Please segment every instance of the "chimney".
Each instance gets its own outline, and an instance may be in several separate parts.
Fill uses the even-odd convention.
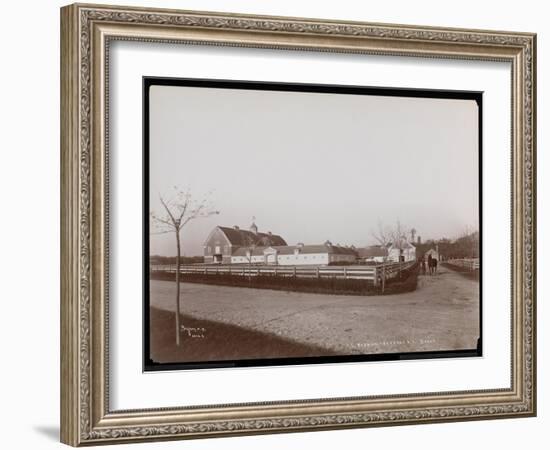
[[[420,244],[421,244],[421,236],[418,236],[417,239],[417,243]]]
[[[326,246],[330,246],[328,247],[332,246],[332,244],[330,240],[326,240],[328,241],[325,241],[324,245]]]
[[[235,225],[234,228],[235,230],[239,230],[239,226]]]
[[[301,248],[305,245],[301,242],[299,242],[299,244],[298,242],[296,246],[299,248]]]
[[[270,236],[272,236],[272,232],[270,231],[269,231],[266,233]]]

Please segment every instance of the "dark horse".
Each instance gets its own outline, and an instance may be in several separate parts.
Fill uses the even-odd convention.
[[[432,275],[436,273],[437,271],[437,259],[432,257],[430,254],[428,257],[428,267],[430,275]]]

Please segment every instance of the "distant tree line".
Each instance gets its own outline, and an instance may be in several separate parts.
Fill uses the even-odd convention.
[[[439,253],[444,259],[467,258],[479,258],[479,232],[475,232],[467,233],[452,241],[450,239],[444,238],[437,240],[428,240],[420,244],[415,244],[417,251],[417,256],[421,256],[431,249],[437,247],[438,245]]]

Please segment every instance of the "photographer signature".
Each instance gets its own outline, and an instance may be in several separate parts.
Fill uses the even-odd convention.
[[[186,327],[182,325],[181,327],[181,331],[185,333],[187,333],[188,337],[195,338],[205,338],[206,328],[200,327]]]

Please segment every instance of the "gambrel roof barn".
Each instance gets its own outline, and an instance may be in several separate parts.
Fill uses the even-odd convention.
[[[273,234],[271,232],[265,233],[256,231],[256,232],[249,230],[243,230],[237,227],[228,227],[218,226],[217,228],[224,234],[231,245],[238,246],[244,246],[249,245],[252,243],[256,245],[269,246],[269,245],[282,246],[287,245],[286,241],[279,235]]]

